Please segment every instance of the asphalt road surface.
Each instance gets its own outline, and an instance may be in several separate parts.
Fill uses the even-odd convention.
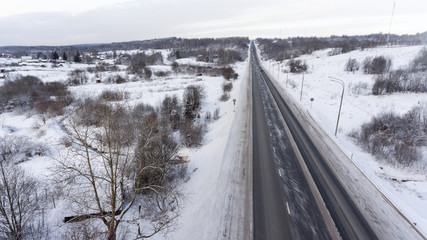
[[[251,54],[253,109],[253,203],[254,225],[254,239],[328,239],[332,238],[313,196],[306,177],[302,171],[288,137],[284,129],[282,118],[288,127],[302,157],[322,197],[340,235],[344,239],[378,239],[373,232],[330,169],[308,135],[302,127],[258,63],[253,45],[251,45]]]

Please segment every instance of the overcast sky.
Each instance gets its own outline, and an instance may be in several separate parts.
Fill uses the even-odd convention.
[[[104,43],[169,37],[173,36],[191,38],[241,36],[247,36],[251,38],[262,37],[320,36],[365,34],[382,32],[388,34],[393,7],[394,0],[252,0],[0,0],[0,46],[11,45],[63,45],[89,43]],[[427,0],[396,0],[396,7],[391,32],[401,34],[411,34],[427,31]]]

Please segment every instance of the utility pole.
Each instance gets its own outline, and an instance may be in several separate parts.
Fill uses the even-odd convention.
[[[396,1],[394,1],[392,13],[391,19],[390,23],[388,36],[387,41],[387,45],[391,44],[390,43],[390,40],[391,28],[394,15],[396,3]]]
[[[286,89],[288,86],[288,75],[289,73],[287,71],[286,78]]]
[[[335,132],[335,136],[337,136],[337,132],[340,118],[340,116],[342,105],[344,93],[345,84],[344,84],[343,80],[329,76],[330,80],[338,83],[342,86],[342,94],[340,104],[337,120]]]
[[[303,74],[301,87],[300,100],[301,103],[302,99],[303,88],[304,82],[304,72]]]

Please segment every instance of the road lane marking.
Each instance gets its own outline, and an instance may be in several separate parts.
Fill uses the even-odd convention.
[[[288,202],[286,202],[287,209],[289,216],[290,214],[290,210]]]
[[[282,177],[282,174],[280,169],[277,169],[279,176]]]

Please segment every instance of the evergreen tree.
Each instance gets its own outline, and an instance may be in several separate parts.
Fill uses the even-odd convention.
[[[57,52],[55,50],[52,55],[52,59],[57,60],[59,59],[59,56]]]
[[[74,57],[74,62],[79,63],[81,62],[80,54],[79,51],[77,51],[75,56]]]
[[[63,56],[62,57],[64,61],[67,61],[68,60],[68,56],[67,56],[66,52],[63,52]]]

